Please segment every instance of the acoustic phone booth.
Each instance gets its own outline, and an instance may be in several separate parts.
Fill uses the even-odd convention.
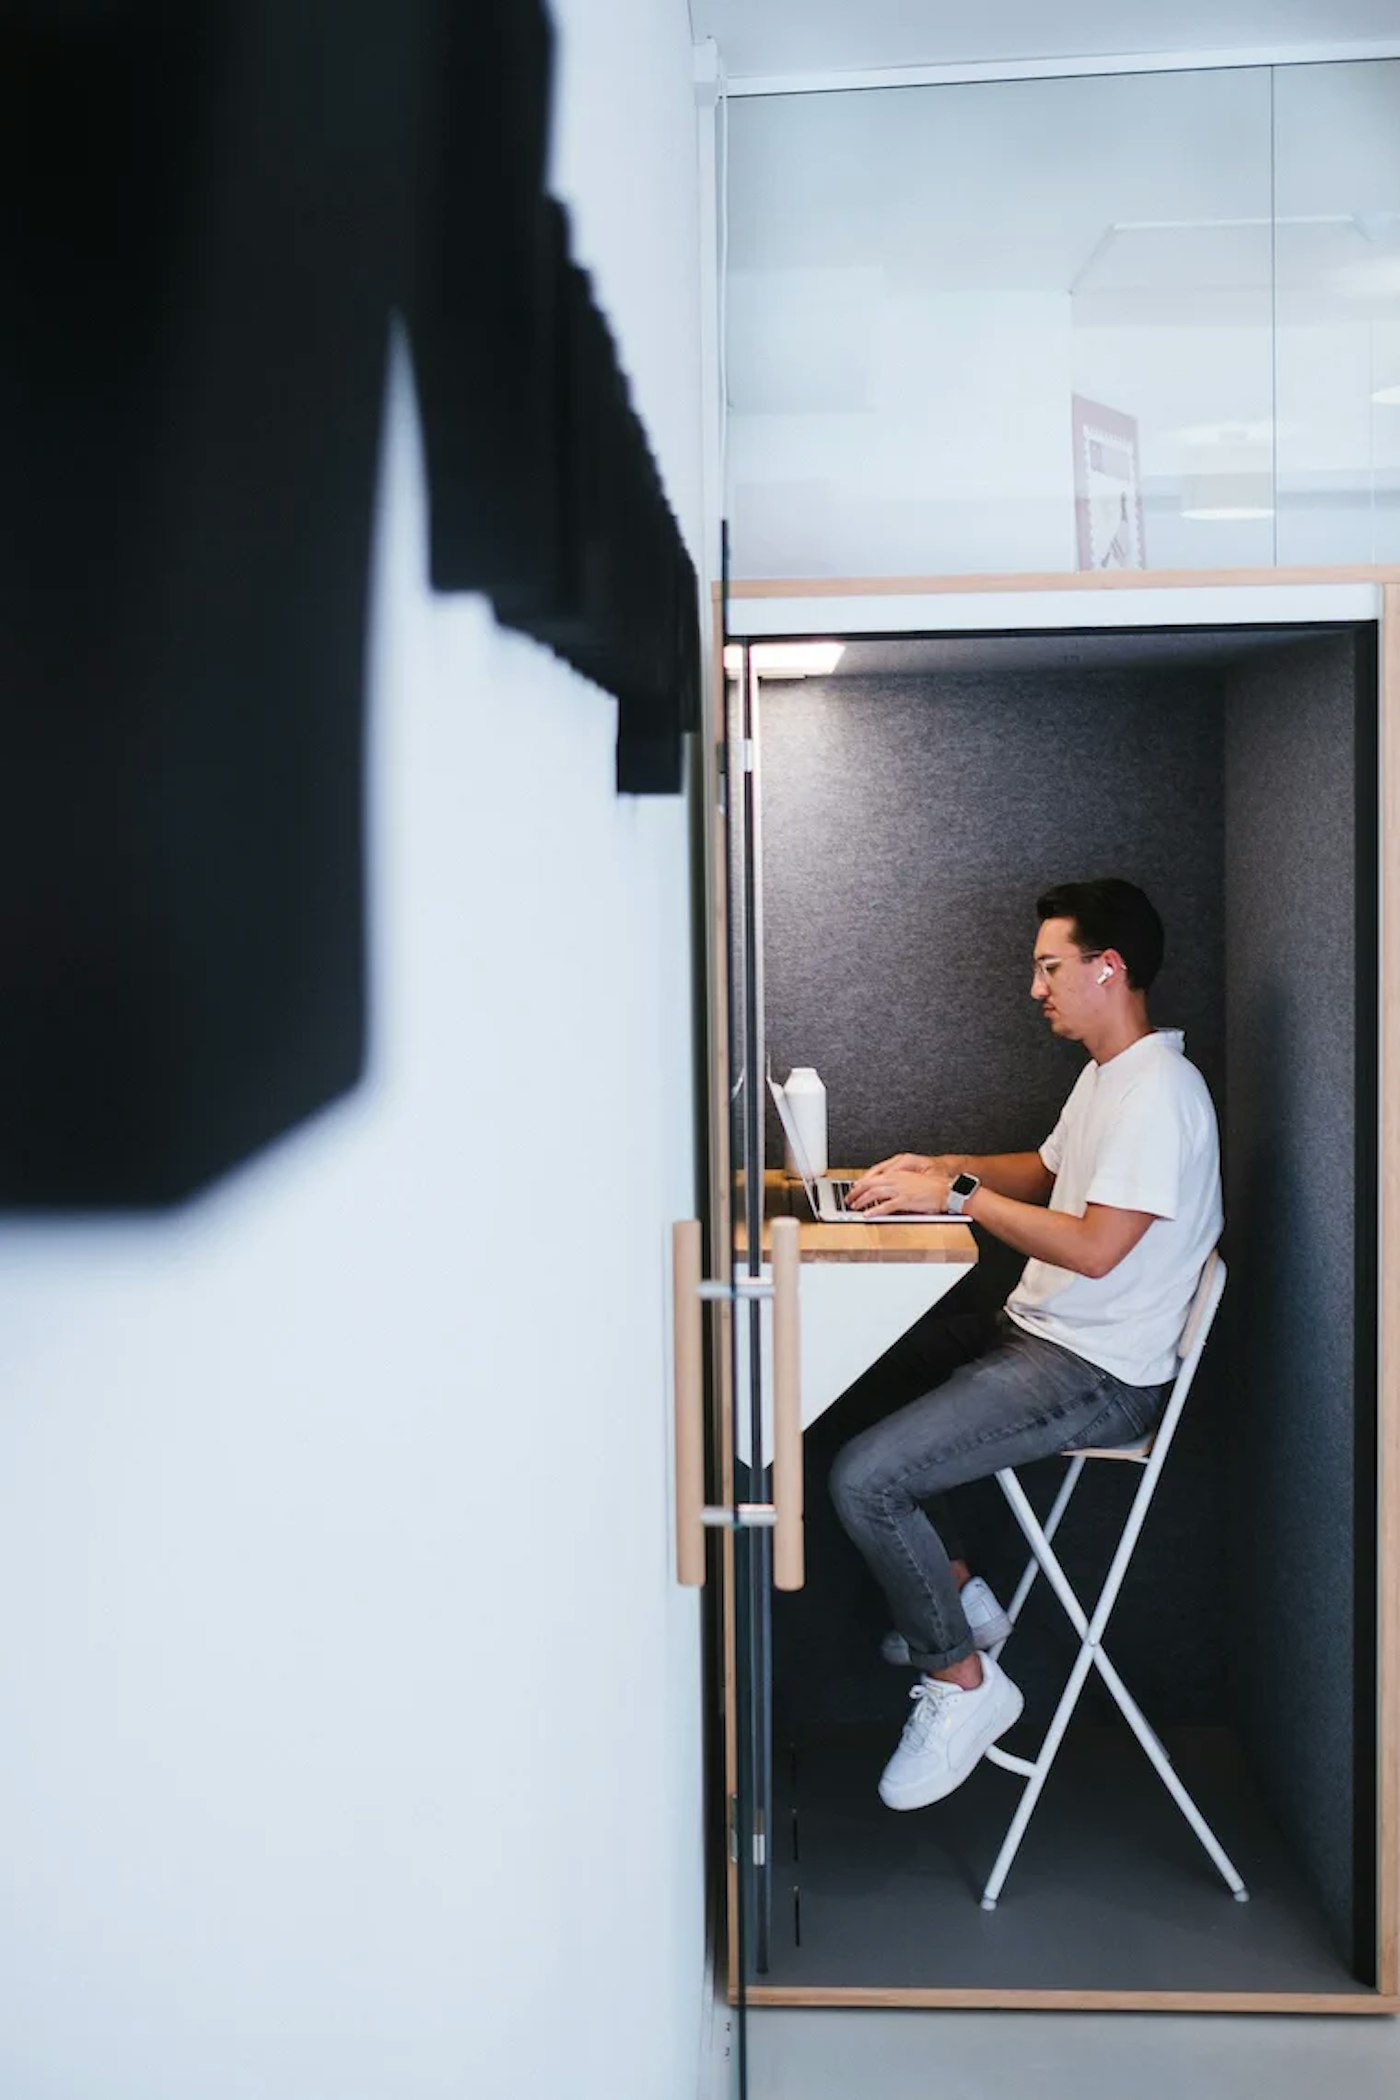
[[[735,2003],[1389,2012],[1397,2010],[1397,1593],[1400,1565],[1400,581],[1260,573],[1252,578],[1061,578],[1035,589],[873,583],[734,586],[706,777],[711,1005],[711,1524],[723,1692],[729,1983]],[[994,1911],[980,1907],[989,1874],[1082,1642],[1048,1581],[1029,1589],[1004,1661],[1027,1706],[1002,1746],[1013,1769],[987,1761],[944,1803],[893,1815],[875,1794],[913,1679],[881,1656],[885,1604],[835,1519],[826,1484],[835,1453],[879,1402],[855,1382],[916,1319],[1005,1299],[1021,1259],[967,1226],[818,1226],[783,1167],[763,1074],[815,1065],[828,1089],[832,1167],[858,1167],[896,1151],[1034,1149],[1052,1128],[1084,1053],[1050,1037],[1028,994],[1037,895],[1051,884],[1106,873],[1138,881],[1162,911],[1168,943],[1151,1019],[1179,1029],[1213,1092],[1221,1131],[1228,1281],[1103,1642],[1156,1739],[1248,1888],[1238,1903],[1092,1667]],[[1091,1466],[1054,1542],[1074,1592],[1096,1596],[1122,1531],[1138,1468]],[[969,1555],[1005,1603],[1014,1595],[1027,1547],[994,1480],[959,1491]],[[798,1247],[796,1304],[773,1314],[790,1393],[771,1400],[773,1248]],[[1065,1470],[1058,1460],[1021,1472],[1031,1512],[1046,1519]],[[771,676],[820,641],[820,675]],[[687,1537],[700,1522],[682,1484],[677,1511]],[[793,1536],[801,1506],[803,1565],[773,1539]]]

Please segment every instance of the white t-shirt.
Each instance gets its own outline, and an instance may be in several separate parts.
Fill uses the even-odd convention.
[[[1049,1208],[1082,1217],[1090,1202],[1153,1214],[1154,1221],[1132,1251],[1103,1278],[1092,1278],[1031,1258],[1005,1310],[1021,1329],[1061,1345],[1132,1385],[1156,1385],[1176,1376],[1177,1346],[1203,1264],[1221,1234],[1222,1210],[1216,1114],[1205,1081],[1184,1055],[1184,1037],[1177,1030],[1157,1030],[1102,1064],[1088,1063],[1039,1155],[1056,1178]]]

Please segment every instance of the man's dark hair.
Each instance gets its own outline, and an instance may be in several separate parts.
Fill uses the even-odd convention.
[[[1073,922],[1073,938],[1080,950],[1116,950],[1123,956],[1130,988],[1147,991],[1158,974],[1164,950],[1164,926],[1157,911],[1140,887],[1120,878],[1104,878],[1057,885],[1039,896],[1036,906],[1038,921],[1063,918]]]

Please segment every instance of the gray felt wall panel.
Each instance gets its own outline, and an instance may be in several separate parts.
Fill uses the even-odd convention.
[[[764,835],[766,1019],[774,1070],[812,1063],[828,1085],[832,1163],[858,1164],[898,1148],[1017,1149],[1037,1146],[1052,1127],[1084,1054],[1051,1039],[1029,996],[1035,896],[1052,881],[1115,872],[1142,883],[1167,921],[1168,956],[1153,999],[1154,1019],[1186,1029],[1188,1051],[1224,1105],[1223,725],[1218,672],[1180,669],[854,678],[765,686],[761,729]],[[1115,1619],[1113,1652],[1150,1714],[1163,1722],[1219,1720],[1229,1710],[1222,1454],[1213,1423],[1224,1382],[1208,1355]],[[807,1601],[782,1602],[775,1621],[791,1678],[812,1708],[867,1713],[882,1696],[867,1650],[816,1608],[819,1580]],[[1129,1484],[1101,1468],[1087,1481],[1063,1542],[1071,1570],[1086,1586],[1101,1574]],[[1072,1651],[1055,1604],[1035,1592],[1014,1673],[1046,1717]],[[967,1491],[988,1572],[1004,1583],[1020,1566],[995,1487]],[[823,1434],[813,1435],[808,1494],[814,1553],[839,1551],[826,1526]],[[1021,1264],[984,1239],[979,1284],[1002,1298]]]
[[[1052,880],[1114,872],[1143,883],[1168,921],[1168,956],[1153,1000],[1157,1019],[1186,1028],[1189,1052],[1215,1089],[1223,1077],[1221,853],[1221,710],[1216,680],[1194,673],[811,681],[764,688],[762,731],[768,1047],[780,1076],[794,1063],[815,1064],[828,1086],[833,1161],[862,1161],[898,1146],[984,1150],[1036,1145],[1048,1133],[1083,1060],[1081,1051],[1050,1038],[1029,996],[1035,896]]]
[[[1231,676],[1226,731],[1227,1069],[1231,1113],[1226,1161],[1231,1277],[1228,1305],[1238,1463],[1229,1531],[1236,1547],[1231,1582],[1239,1629],[1235,1657],[1241,1724],[1258,1774],[1344,1945],[1352,1932],[1353,1783],[1354,1267],[1355,848],[1353,803],[1354,677],[1350,636],[1317,638]]]

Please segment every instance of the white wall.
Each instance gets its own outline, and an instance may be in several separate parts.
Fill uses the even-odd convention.
[[[698,1600],[672,1584],[668,1519],[666,1221],[692,1210],[687,834],[682,803],[615,797],[613,704],[536,647],[498,631],[480,602],[433,599],[424,585],[424,492],[409,369],[400,349],[387,417],[371,639],[374,1069],[356,1097],[169,1222],[4,1229],[0,1249],[0,2087],[5,2100],[506,2100],[664,2100],[694,2092],[703,1996]],[[566,0],[555,175],[614,321],[678,511],[698,552],[699,487],[694,116],[683,0]],[[587,1198],[571,1185],[583,1168],[602,1170]]]

